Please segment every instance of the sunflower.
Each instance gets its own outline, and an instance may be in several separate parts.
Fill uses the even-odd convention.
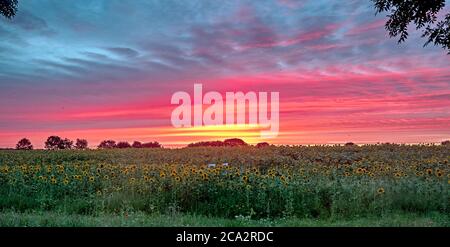
[[[62,174],[63,172],[64,174],[64,168],[65,170],[64,166],[60,165],[58,167],[58,173]]]
[[[438,170],[435,175],[436,175],[436,177],[440,178],[444,175],[442,171]]]
[[[69,180],[67,178],[63,180],[64,185],[68,185],[69,184]]]
[[[379,194],[380,195],[385,193],[385,189],[382,187],[381,187],[377,189],[377,194]]]
[[[249,179],[247,175],[244,175],[242,178],[242,179],[244,182],[248,182],[248,178]]]
[[[176,182],[180,182],[181,180],[182,179],[178,176],[176,176],[175,179]]]
[[[89,177],[89,182],[92,182],[90,183],[94,182],[95,178],[92,176]]]
[[[429,169],[426,169],[426,173],[429,175],[430,175],[434,172],[433,171],[431,168],[427,168]]]

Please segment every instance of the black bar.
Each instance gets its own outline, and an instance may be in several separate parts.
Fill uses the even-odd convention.
[[[429,244],[436,241],[447,242],[450,235],[450,228],[334,228],[330,227],[318,228],[253,227],[249,228],[189,227],[173,227],[164,228],[160,227],[146,228],[111,228],[0,228],[0,233],[2,244],[6,241],[16,244],[26,240],[32,243],[45,243],[45,245],[65,245],[62,243],[79,244],[94,243],[111,245],[140,246],[154,246],[155,242],[166,246],[311,246],[311,244],[326,244],[330,245],[341,244],[360,246],[371,244],[383,245],[395,243],[404,244],[409,243],[420,244],[418,243]],[[206,235],[200,236],[200,234],[210,234],[206,242]],[[189,236],[194,237],[189,240]]]

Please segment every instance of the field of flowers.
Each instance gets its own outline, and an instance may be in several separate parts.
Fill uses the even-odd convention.
[[[163,214],[178,212],[194,215],[229,218],[241,217],[254,219],[287,217],[306,218],[347,218],[380,215],[393,212],[406,212],[421,213],[436,212],[449,215],[450,211],[450,147],[438,145],[384,145],[348,146],[280,147],[243,147],[164,149],[67,150],[53,151],[36,150],[32,151],[18,151],[8,150],[0,151],[0,210],[13,210],[21,212],[32,210],[52,211],[70,214],[96,215],[100,213],[125,214],[132,212],[141,212],[151,214]]]

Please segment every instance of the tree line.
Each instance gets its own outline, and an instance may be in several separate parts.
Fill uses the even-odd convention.
[[[45,149],[50,150],[78,149],[79,150],[88,149],[88,141],[84,139],[76,139],[75,143],[71,140],[67,138],[62,138],[58,136],[51,136],[47,138],[44,144]],[[125,141],[117,142],[113,140],[104,140],[96,147],[99,149],[127,148],[162,148],[161,144],[155,141],[155,142],[142,143],[138,141],[135,141],[131,144]],[[30,140],[26,138],[22,138],[16,145],[16,150],[32,150],[33,146]]]
[[[218,141],[220,140],[214,141],[202,141],[188,144],[187,147],[229,147],[244,146],[248,146],[250,145],[241,139],[237,138],[232,138],[230,139],[226,139],[223,141]],[[256,145],[257,148],[261,148],[270,146],[270,144],[266,142],[261,142],[257,144]]]

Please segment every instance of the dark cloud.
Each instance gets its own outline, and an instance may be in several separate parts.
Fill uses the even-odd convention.
[[[90,58],[97,60],[106,60],[110,59],[109,57],[103,54],[98,53],[94,52],[82,52],[82,54]]]
[[[110,47],[112,48],[107,48],[107,50],[117,55],[129,58],[137,57],[139,54],[140,53],[130,48],[120,47]]]
[[[12,19],[12,24],[17,26],[25,30],[29,31],[42,30],[48,28],[46,21],[40,18],[39,18],[28,12],[20,12],[16,17]]]

